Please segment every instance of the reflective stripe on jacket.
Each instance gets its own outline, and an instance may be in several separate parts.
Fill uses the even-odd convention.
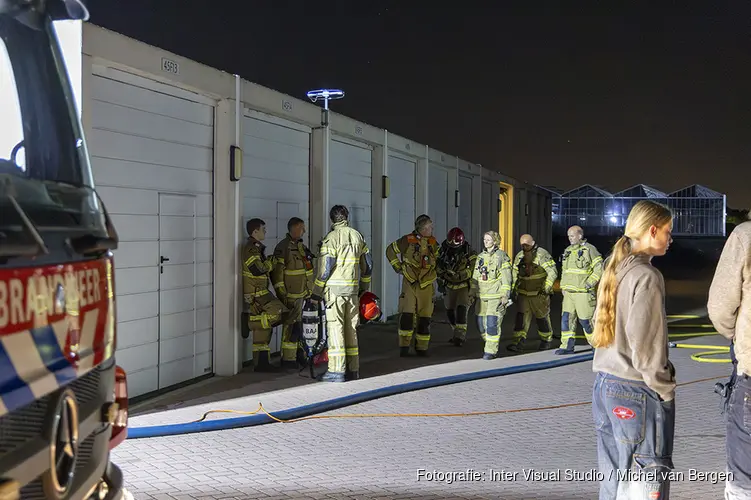
[[[477,259],[477,254],[466,241],[461,247],[455,248],[450,247],[445,240],[441,245],[438,256],[436,268],[438,278],[445,282],[446,288],[456,290],[466,288],[470,286],[470,282]]]
[[[253,302],[255,298],[269,294],[269,273],[273,267],[274,263],[273,257],[265,257],[265,246],[260,242],[249,237],[242,250],[242,268],[244,301],[246,305]]]
[[[425,288],[435,282],[437,278],[436,266],[438,257],[439,249],[438,243],[434,237],[422,237],[413,232],[402,237],[388,245],[385,255],[396,272],[401,272],[406,280],[412,284],[419,283],[420,288]]]
[[[591,244],[583,240],[581,243],[567,247],[562,257],[562,269],[560,285],[561,290],[569,292],[588,292],[596,287],[602,275],[603,269],[603,259],[599,251]]]
[[[501,249],[496,248],[490,251],[486,250],[477,256],[476,263],[473,269],[473,273],[471,282],[473,293],[477,295],[481,300],[499,300],[504,303],[508,301],[511,291],[513,280],[511,261],[506,252]]]
[[[284,300],[288,299],[292,300],[309,297],[313,289],[314,277],[313,255],[301,240],[294,241],[288,233],[285,238],[279,242],[275,249],[274,254],[275,265],[271,275],[273,286],[279,298]]]
[[[538,247],[532,250],[530,257],[526,261],[523,250],[516,255],[512,269],[514,282],[517,292],[522,295],[536,295],[541,292],[551,292],[558,275],[557,267],[549,252],[542,248]]]
[[[324,238],[321,242],[318,260],[318,273],[314,283],[313,294],[319,297],[323,297],[324,289],[337,296],[348,296],[357,295],[361,292],[369,290],[372,272],[372,259],[368,248],[361,233],[350,227],[346,220],[332,225],[331,231]]]

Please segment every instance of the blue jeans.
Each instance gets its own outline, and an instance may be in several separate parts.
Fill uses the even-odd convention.
[[[727,467],[728,476],[725,489],[725,500],[751,500],[751,378],[747,375],[740,374],[735,378],[726,408],[726,445]]]
[[[627,380],[603,373],[597,373],[593,388],[592,412],[597,435],[598,457],[598,470],[600,474],[600,489],[599,500],[669,500],[670,473],[674,467],[672,459],[675,423],[675,409],[673,401],[665,402],[643,382]]]

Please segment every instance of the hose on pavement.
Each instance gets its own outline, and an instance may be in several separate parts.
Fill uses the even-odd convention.
[[[460,374],[392,385],[279,411],[273,417],[269,414],[260,412],[261,408],[245,416],[211,420],[200,419],[192,422],[128,428],[128,439],[134,439],[240,428],[278,422],[280,420],[293,420],[388,396],[429,388],[501,376],[542,370],[589,361],[594,357],[592,352],[585,353],[543,362],[519,365]]]
[[[704,351],[692,354],[690,357],[693,361],[704,363],[731,363],[731,358],[722,358],[708,357],[730,352],[730,346],[680,343],[671,341],[668,347],[675,348],[698,349],[704,349]],[[715,330],[700,332],[689,332],[671,333],[667,336],[671,339],[691,337],[696,337],[708,335],[718,335],[720,334]],[[668,328],[715,328],[711,323],[707,324],[700,323],[692,324],[672,324],[668,323]],[[702,317],[695,315],[678,315],[674,316],[668,316],[669,319],[699,319]]]
[[[345,407],[393,395],[424,389],[494,377],[549,369],[592,360],[593,351],[552,360],[460,374],[387,386],[280,411],[273,414],[267,411],[260,402],[256,411],[224,410],[220,409],[207,411],[200,419],[190,422],[128,428],[128,439],[136,439],[196,433],[248,427],[272,423],[290,423],[313,419],[336,418],[437,417],[463,417],[548,410],[587,405],[590,401],[529,408],[455,413],[429,413],[316,415]],[[705,359],[701,356],[730,351],[728,346],[695,345],[670,342],[670,347],[713,349],[692,355],[691,359],[701,362],[729,362],[730,360]],[[718,333],[713,332],[670,333],[669,338],[686,337],[695,337]],[[215,413],[239,414],[243,416],[210,420],[206,420],[207,415]],[[724,376],[704,379],[678,384],[679,386],[723,378]],[[691,315],[667,316],[673,319],[695,319],[700,317]],[[669,325],[671,327],[704,328],[708,325]]]
[[[268,423],[295,423],[308,420],[325,419],[382,418],[442,418],[483,416],[538,411],[558,409],[589,405],[592,401],[583,401],[574,403],[525,408],[454,413],[363,413],[357,414],[323,415],[312,414],[331,410],[326,409],[297,417],[282,418],[282,415],[289,415],[299,408],[284,410],[274,414],[265,409],[261,402],[255,411],[227,410],[210,410],[204,413],[201,418],[192,422],[129,429],[129,439],[133,439],[164,436],[184,434],[253,426]],[[227,413],[245,415],[242,417],[206,420],[207,416],[214,413]],[[700,379],[678,384],[677,387],[709,381],[727,378],[725,375]],[[200,429],[201,424],[206,428]],[[317,404],[329,403],[325,401]],[[318,404],[307,406],[312,407]]]

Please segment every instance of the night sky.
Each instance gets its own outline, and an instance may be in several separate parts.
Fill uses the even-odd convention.
[[[310,1],[89,0],[91,22],[305,100],[305,91],[320,87],[344,88],[346,99],[332,103],[333,110],[526,181],[569,189],[588,182],[615,192],[641,182],[669,192],[696,182],[727,194],[730,207],[751,207],[751,183],[747,179],[751,158],[751,1],[695,1],[669,2],[651,1],[452,2],[441,8],[440,2],[394,1]]]

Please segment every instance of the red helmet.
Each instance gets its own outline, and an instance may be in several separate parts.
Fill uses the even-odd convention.
[[[446,238],[448,245],[454,247],[458,247],[462,245],[465,241],[465,237],[463,231],[457,227],[453,227],[447,234],[447,238]]]
[[[381,317],[381,311],[378,298],[373,292],[364,292],[360,298],[359,303],[359,313],[362,321],[367,322],[377,320]]]

